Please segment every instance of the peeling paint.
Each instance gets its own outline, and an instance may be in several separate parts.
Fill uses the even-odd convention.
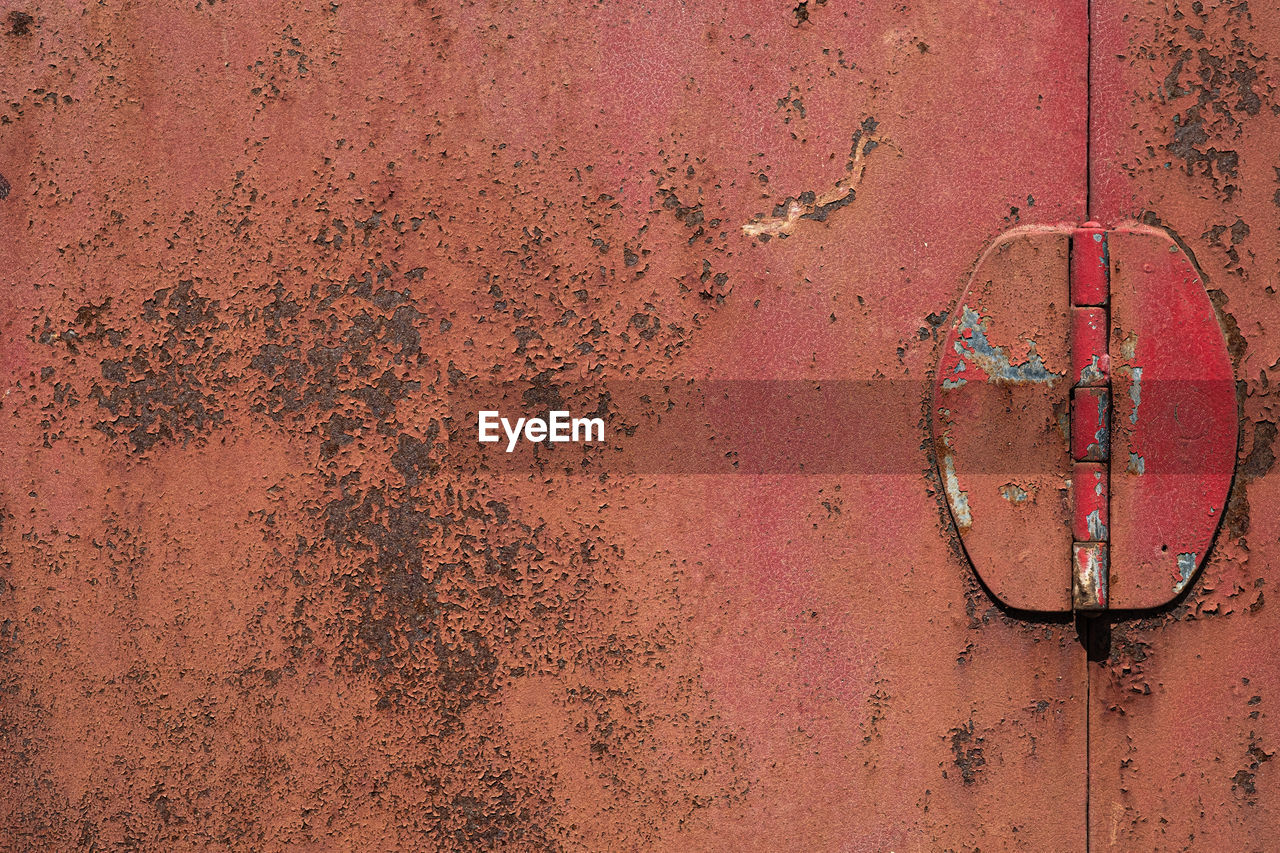
[[[1081,369],[1078,379],[1078,384],[1083,385],[1093,385],[1106,381],[1106,376],[1099,366],[1099,356],[1095,354],[1091,356],[1091,360],[1090,364]]]
[[[1002,497],[1006,500],[1015,503],[1020,503],[1026,501],[1028,497],[1027,491],[1019,485],[1012,483],[1008,483],[1001,486],[999,490]]]
[[[1076,388],[1072,400],[1072,446],[1078,460],[1099,462],[1108,461],[1110,453],[1110,393],[1108,388]]]
[[[1120,351],[1121,358],[1126,361],[1130,361],[1136,357],[1138,338],[1137,334],[1132,332],[1121,338]]]
[[[775,207],[772,216],[758,215],[741,227],[744,234],[765,241],[773,237],[784,238],[792,234],[802,220],[824,222],[831,213],[852,203],[856,197],[856,189],[861,182],[865,172],[865,156],[880,144],[880,139],[872,135],[877,125],[873,118],[867,118],[855,134],[850,158],[846,166],[846,174],[829,190],[820,195],[810,192],[806,192]]]
[[[969,529],[972,525],[972,518],[968,502],[968,493],[961,489],[956,475],[953,458],[949,452],[943,458],[944,473],[948,500],[958,527],[963,532]]]
[[[947,733],[954,756],[953,763],[958,770],[963,785],[973,785],[986,762],[983,746],[984,738],[980,735],[975,735],[974,721],[971,719],[963,725],[953,728]]]
[[[1197,563],[1197,553],[1193,552],[1185,552],[1177,554],[1177,563],[1179,578],[1174,584],[1174,592],[1180,592],[1190,580],[1195,570]]]
[[[1094,440],[1090,446],[1091,453],[1096,451],[1104,460],[1109,453],[1110,440],[1109,427],[1109,397],[1105,393],[1097,396],[1097,428],[1094,434]]]
[[[1013,365],[1005,348],[992,345],[987,338],[988,321],[984,321],[976,311],[966,305],[961,307],[961,318],[958,328],[961,334],[954,343],[955,352],[963,359],[970,359],[977,368],[985,372],[990,382],[1023,383],[1051,383],[1064,375],[1049,371],[1037,353],[1035,341],[1028,338],[1029,351],[1027,361]]]
[[[1095,509],[1088,514],[1087,519],[1087,523],[1090,539],[1094,541],[1106,541],[1108,538],[1108,529],[1106,525],[1102,520],[1100,510]]]
[[[1073,567],[1072,596],[1074,609],[1084,611],[1094,611],[1106,609],[1109,595],[1108,588],[1108,551],[1106,543],[1089,542],[1073,544]]]
[[[1130,451],[1129,456],[1129,462],[1127,468],[1127,472],[1131,474],[1140,475],[1145,473],[1145,458],[1135,452]]]
[[[958,376],[967,370],[966,362],[959,361],[953,366],[952,371],[955,376],[943,380],[941,384],[944,390],[953,390],[967,384],[967,379]]]
[[[1129,394],[1133,404],[1133,408],[1129,416],[1130,424],[1137,425],[1139,417],[1139,409],[1141,402],[1141,384],[1143,368],[1139,367],[1133,367],[1130,369],[1132,381]]]
[[[1070,409],[1068,405],[1063,405],[1055,418],[1056,427],[1063,440],[1069,442],[1071,434],[1071,424]]]

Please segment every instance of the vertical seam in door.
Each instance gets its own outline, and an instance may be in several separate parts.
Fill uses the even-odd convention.
[[[1085,219],[1092,219],[1092,176],[1091,172],[1092,122],[1092,0],[1086,0],[1086,78],[1085,177],[1085,200],[1086,204]]]
[[[1095,639],[1094,620],[1086,622],[1085,662],[1085,769],[1085,853],[1091,853],[1091,787],[1092,765],[1091,721],[1092,716],[1091,697],[1092,668],[1090,658]],[[1093,0],[1086,0],[1086,52],[1085,183],[1086,220],[1092,219],[1092,77],[1093,55],[1092,48]]]
[[[1085,696],[1085,814],[1085,852],[1089,853],[1091,846],[1091,735],[1090,727],[1092,714],[1091,709],[1091,675],[1092,671],[1089,652],[1095,639],[1094,620],[1090,620],[1086,623]]]

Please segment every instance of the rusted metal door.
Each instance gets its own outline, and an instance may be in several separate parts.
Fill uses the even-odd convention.
[[[1278,733],[1270,719],[1280,688],[1275,650],[1280,637],[1269,572],[1277,563],[1277,477],[1273,470],[1276,418],[1268,374],[1280,361],[1275,290],[1280,259],[1280,189],[1276,141],[1280,136],[1277,90],[1280,78],[1280,6],[1274,3],[1172,3],[1158,7],[1120,0],[1093,0],[1092,13],[1090,204],[1092,217],[1106,221],[1137,219],[1170,232],[1193,257],[1226,333],[1237,390],[1239,442],[1234,478],[1215,546],[1187,590],[1170,605],[1099,622],[1090,674],[1090,835],[1095,849],[1272,850],[1280,833],[1280,803],[1273,757]],[[1189,468],[1183,479],[1203,477],[1204,468]]]
[[[11,849],[1046,850],[1263,847],[1276,828],[1267,709],[1277,680],[1262,570],[1278,537],[1263,515],[1275,433],[1266,377],[1276,261],[1275,13],[1226,3],[1154,10],[1116,3],[724,4],[478,6],[472,4],[187,2],[8,5],[0,130],[0,322],[3,586],[3,773],[17,794],[0,805],[0,831]],[[1009,608],[973,573],[930,434],[935,367],[979,260],[1001,234],[1023,226],[1071,228],[1090,218],[1168,229],[1197,264],[1229,333],[1245,426],[1224,530],[1189,592],[1159,611],[1077,618]],[[610,431],[601,445],[505,450],[476,442],[478,410],[598,412]],[[1016,504],[1024,473],[989,466],[996,495]]]

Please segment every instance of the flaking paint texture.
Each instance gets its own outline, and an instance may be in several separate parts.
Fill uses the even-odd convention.
[[[1014,225],[1083,218],[1085,7],[1025,3],[1015,9],[953,4],[842,9],[833,4],[539,5],[536,7],[402,2],[7,3],[0,38],[0,833],[11,850],[1049,849],[1084,836],[1083,665],[1073,628],[1064,622],[1022,623],[1000,610],[975,583],[952,530],[926,436],[929,378],[939,334],[975,258],[995,235]],[[548,406],[563,390],[602,380],[882,378],[919,384],[919,419],[902,423],[878,452],[913,461],[913,474],[809,477],[578,476],[547,460],[519,469],[475,453],[467,388],[513,382]],[[564,390],[573,407],[601,411],[620,430],[642,413]],[[782,217],[774,235],[746,228]]]
[[[1280,357],[1275,271],[1280,260],[1280,202],[1275,141],[1280,130],[1280,7],[1268,2],[1177,2],[1155,7],[1121,1],[1094,3],[1092,215],[1103,220],[1138,218],[1170,230],[1192,257],[1211,297],[1229,346],[1237,388],[1240,434],[1234,481],[1217,539],[1208,554],[1179,558],[1204,564],[1175,605],[1111,625],[1111,656],[1091,666],[1091,833],[1094,849],[1261,850],[1273,848],[1280,823],[1274,755],[1278,737],[1272,707],[1280,694],[1280,677],[1274,652],[1280,631],[1272,590],[1278,536],[1275,449],[1277,411],[1272,384]]]

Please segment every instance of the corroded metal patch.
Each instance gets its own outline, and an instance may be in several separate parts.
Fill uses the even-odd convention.
[[[1090,387],[1075,389],[1073,393],[1072,420],[1072,453],[1076,461],[1105,462],[1110,459],[1110,427],[1111,415],[1110,392],[1107,388]]]
[[[1107,610],[1108,604],[1108,545],[1104,542],[1078,542],[1073,544],[1073,570],[1072,593],[1074,610],[1087,612]]]
[[[974,272],[944,346],[935,386],[934,439],[951,512],[974,568],[995,596],[1010,607],[1056,612],[1070,609],[1071,500],[1071,462],[1068,445],[1067,405],[1073,370],[1069,353],[1070,315],[1068,285],[1070,230],[1024,229],[1005,234],[983,257]]]

